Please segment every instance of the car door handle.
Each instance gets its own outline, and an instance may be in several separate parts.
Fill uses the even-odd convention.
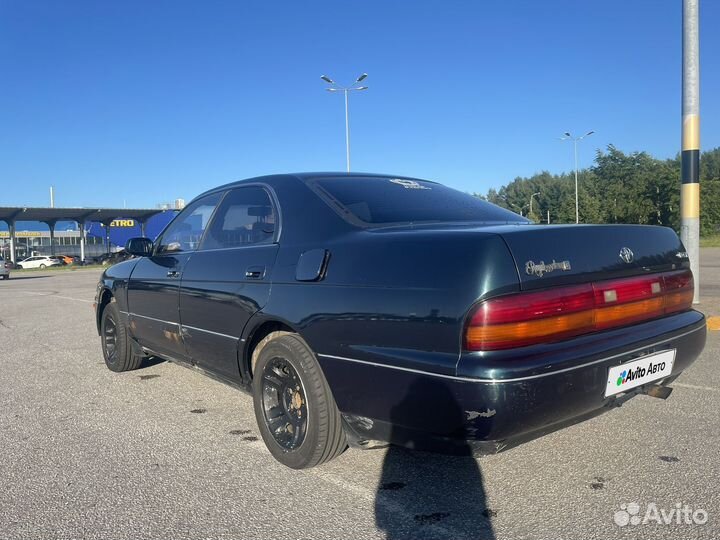
[[[251,266],[247,268],[245,273],[245,277],[249,279],[263,279],[265,272],[265,266]]]
[[[180,277],[180,271],[176,270],[169,270],[167,273],[167,277],[170,278],[176,278]]]

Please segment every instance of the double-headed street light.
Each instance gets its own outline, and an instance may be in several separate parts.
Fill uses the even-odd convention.
[[[353,84],[347,87],[340,86],[329,77],[325,75],[321,75],[321,79],[331,85],[326,91],[333,92],[343,92],[345,99],[345,122],[346,148],[347,172],[350,172],[350,153],[349,130],[349,122],[348,99],[349,92],[367,90],[369,86],[358,86],[358,83],[362,82],[368,76],[367,73],[362,73]]]
[[[519,210],[519,215],[522,217],[524,217],[523,210],[528,207],[528,205],[524,205],[521,207],[518,206],[506,200],[506,202],[515,208]]]
[[[574,144],[574,153],[575,175],[575,195],[576,217],[576,223],[579,223],[579,216],[578,193],[578,164],[577,143],[590,135],[594,134],[594,131],[590,131],[585,134],[579,137],[573,137],[570,132],[565,132],[563,136],[559,139],[563,141],[568,140],[572,140]]]

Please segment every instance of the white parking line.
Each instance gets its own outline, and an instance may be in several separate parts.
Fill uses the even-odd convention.
[[[73,301],[86,303],[91,304],[94,302],[90,300],[76,298],[64,296],[57,295],[53,295],[54,297]]]
[[[10,292],[18,292],[35,296],[58,298],[68,300],[92,304],[93,300],[89,300],[71,297],[60,295],[54,294],[51,292],[45,292],[31,291],[14,289]]]
[[[413,522],[413,517],[405,507],[390,500],[382,494],[378,494],[376,490],[349,481],[332,473],[326,471],[321,468],[312,468],[303,472],[312,475],[331,485],[344,491],[364,501],[369,505],[381,506],[391,514],[404,516],[409,524]],[[450,540],[460,537],[462,533],[454,528],[435,523],[424,525],[424,529],[433,531],[435,538],[446,538]],[[261,439],[246,446],[255,452],[268,456],[269,454]],[[275,462],[274,466],[281,466]]]
[[[692,389],[702,390],[716,392],[720,392],[720,388],[704,386],[695,385],[683,383],[672,383],[672,386],[674,386]]]
[[[413,521],[413,517],[403,505],[396,503],[374,489],[367,488],[363,486],[349,482],[331,473],[326,472],[319,468],[312,468],[308,472],[328,483],[366,501],[370,505],[374,504],[377,506],[382,507],[391,514],[403,516],[410,525]],[[433,530],[435,538],[442,537],[452,540],[463,536],[462,532],[457,530],[453,527],[449,527],[435,523],[431,523],[424,526],[424,530]]]

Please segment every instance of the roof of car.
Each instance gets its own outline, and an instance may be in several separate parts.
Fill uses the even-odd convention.
[[[229,189],[251,183],[263,183],[282,178],[294,178],[303,182],[307,182],[311,180],[322,179],[357,177],[368,178],[368,177],[410,179],[436,183],[437,182],[400,175],[374,173],[354,172],[338,172],[327,171],[323,172],[308,172],[286,173],[254,177],[231,182],[211,189],[197,196],[199,197],[217,191]]]

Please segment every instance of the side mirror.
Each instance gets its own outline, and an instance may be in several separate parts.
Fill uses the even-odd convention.
[[[125,251],[131,255],[140,257],[145,256],[149,256],[152,254],[153,246],[153,242],[149,238],[141,237],[136,237],[128,240],[126,244]]]

